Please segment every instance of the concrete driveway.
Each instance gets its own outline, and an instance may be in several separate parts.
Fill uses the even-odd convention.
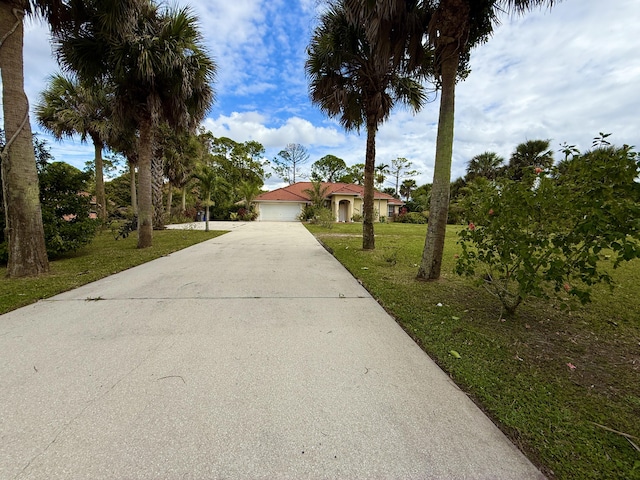
[[[397,325],[346,270],[299,223],[212,223],[212,228],[231,228],[228,234],[0,317],[0,479],[537,479],[544,478],[506,438]]]

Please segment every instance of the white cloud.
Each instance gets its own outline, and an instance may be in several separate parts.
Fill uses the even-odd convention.
[[[230,116],[220,115],[217,119],[207,118],[202,125],[216,136],[226,136],[241,142],[251,140],[258,141],[267,148],[282,148],[289,143],[299,143],[307,147],[333,147],[345,142],[344,135],[333,127],[314,126],[310,121],[297,117],[290,117],[284,124],[272,127],[268,126],[269,119],[257,112],[246,112],[242,113],[234,112]]]

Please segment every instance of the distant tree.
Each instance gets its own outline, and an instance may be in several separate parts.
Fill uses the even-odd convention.
[[[206,165],[200,165],[196,170],[193,177],[198,180],[200,191],[206,211],[206,224],[205,231],[209,231],[210,207],[216,203],[212,199],[218,190],[223,189],[228,186],[223,178],[216,169]]]
[[[333,155],[325,155],[325,156],[313,163],[311,170],[311,181],[323,181],[332,183],[337,181],[347,173],[347,167],[345,161],[342,159]]]
[[[238,192],[243,202],[245,207],[248,212],[253,212],[253,202],[256,197],[261,193],[261,185],[254,180],[243,180],[239,186]]]
[[[395,182],[395,193],[397,196],[400,192],[399,191],[401,180],[412,177],[416,176],[420,173],[416,170],[412,170],[412,162],[405,158],[399,157],[392,160],[391,165],[389,168],[389,174],[394,178]]]
[[[525,169],[541,168],[542,170],[546,170],[552,166],[554,161],[553,156],[553,151],[549,149],[550,144],[550,140],[530,140],[518,145],[512,154],[506,169],[507,176],[513,180],[519,181],[523,178]]]
[[[313,181],[310,189],[305,189],[304,192],[308,194],[312,205],[317,208],[323,208],[327,198],[327,194],[329,190],[329,185],[324,185],[323,182],[317,181]]]
[[[471,158],[467,164],[465,180],[470,181],[478,177],[483,177],[489,180],[496,180],[500,173],[504,163],[504,159],[494,152],[487,151]]]
[[[365,164],[359,163],[351,166],[347,167],[346,173],[337,180],[343,183],[348,183],[360,185],[364,185],[364,172]]]
[[[207,162],[219,168],[221,174],[230,186],[234,197],[238,197],[238,189],[244,182],[248,181],[261,187],[269,176],[265,170],[269,162],[264,159],[265,150],[262,144],[256,141],[237,142],[227,137],[215,137],[209,132],[202,131],[199,135],[200,140],[209,154]]]
[[[185,188],[191,179],[197,163],[203,160],[204,149],[196,134],[182,132],[173,134],[166,141],[164,152],[164,173],[168,181],[168,189],[166,213],[170,216],[173,199],[173,188],[180,189],[182,194],[181,214],[186,210],[186,204],[185,199],[186,195]]]
[[[392,187],[384,187],[386,188],[382,189],[382,193],[383,193],[387,194],[396,198],[400,198],[399,197],[398,193],[397,195],[394,188]]]
[[[309,158],[309,154],[304,146],[294,143],[289,143],[284,149],[279,152],[277,156],[273,161],[273,169],[276,174],[286,182],[290,184],[296,183],[297,179],[303,176],[303,174],[300,167],[308,162]]]
[[[411,197],[413,192],[417,187],[417,182],[413,179],[405,179],[402,183],[399,190],[400,195],[408,201]]]
[[[381,189],[386,179],[386,177],[389,173],[389,165],[387,164],[380,163],[374,167],[374,183],[377,189]]]

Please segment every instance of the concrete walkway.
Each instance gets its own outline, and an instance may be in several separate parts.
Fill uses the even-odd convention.
[[[231,233],[0,317],[0,479],[493,479],[541,479],[542,475],[420,349],[334,258],[298,223],[235,223],[211,226],[216,229],[231,227]]]

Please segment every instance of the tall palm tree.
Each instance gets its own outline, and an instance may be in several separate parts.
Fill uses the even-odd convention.
[[[428,28],[428,37],[435,50],[436,70],[441,88],[440,107],[432,191],[428,228],[421,263],[417,277],[424,280],[438,279],[440,275],[448,212],[454,132],[455,90],[456,78],[459,70],[465,67],[471,48],[479,43],[487,40],[498,20],[498,14],[505,9],[523,12],[533,7],[546,4],[551,6],[555,0],[488,0],[480,2],[469,0],[441,0],[435,7]]]
[[[364,124],[367,134],[364,176],[364,196],[363,249],[375,249],[375,243],[373,222],[374,218],[374,190],[375,140],[378,126],[388,118],[394,105],[400,101],[417,111],[426,101],[425,89],[415,78],[424,70],[416,69],[413,77],[408,74],[409,65],[399,61],[405,55],[399,57],[390,51],[378,48],[378,42],[368,41],[361,23],[351,21],[347,1],[337,1],[323,14],[310,42],[305,68],[310,80],[311,100],[329,115],[339,117],[342,125],[346,130],[359,130]],[[376,8],[380,2],[375,2]]]
[[[459,73],[466,71],[470,50],[476,45],[487,40],[492,33],[500,12],[507,10],[522,13],[534,7],[544,5],[552,6],[557,0],[440,0],[435,2],[426,0],[388,0],[384,2],[376,2],[368,0],[344,0],[348,5],[354,23],[366,25],[366,34],[369,41],[379,40],[380,49],[395,52],[395,58],[404,58],[408,55],[410,65],[420,61],[423,55],[422,41],[426,33],[429,45],[433,47],[436,83],[440,88],[440,107],[429,223],[421,264],[417,275],[420,280],[437,279],[440,275],[448,209],[454,133],[455,85]]]
[[[29,104],[24,89],[23,46],[24,27],[23,20],[26,15],[36,14],[41,16],[51,27],[53,31],[59,31],[68,18],[69,11],[65,1],[59,0],[0,0],[0,30],[2,37],[0,44],[0,68],[2,83],[2,97],[6,145],[1,154],[1,162],[6,222],[6,237],[8,241],[8,255],[7,276],[12,277],[34,276],[48,272],[49,267],[44,238],[44,231],[39,196],[38,180],[29,119]]]
[[[98,216],[102,222],[106,221],[106,199],[105,195],[102,152],[111,129],[111,115],[110,92],[107,85],[96,82],[89,86],[80,84],[78,80],[74,77],[57,74],[52,76],[46,89],[41,93],[39,101],[36,107],[36,115],[40,124],[58,139],[79,134],[83,142],[89,136],[93,142],[95,155],[95,166],[96,198],[98,206]]]
[[[153,211],[152,206],[152,160],[157,126],[163,121],[175,129],[191,130],[195,128],[213,101],[213,91],[211,86],[216,70],[215,64],[205,51],[195,17],[188,8],[164,9],[149,0],[94,0],[88,9],[90,19],[80,30],[61,37],[58,51],[63,62],[83,78],[91,78],[96,75],[108,78],[115,86],[115,116],[120,119],[129,118],[139,131],[138,186],[139,248],[152,246]]]
[[[483,177],[491,180],[495,180],[499,174],[504,162],[504,159],[494,152],[489,152],[487,151],[471,158],[468,163],[466,170],[466,175],[465,180],[470,181],[478,177]]]

